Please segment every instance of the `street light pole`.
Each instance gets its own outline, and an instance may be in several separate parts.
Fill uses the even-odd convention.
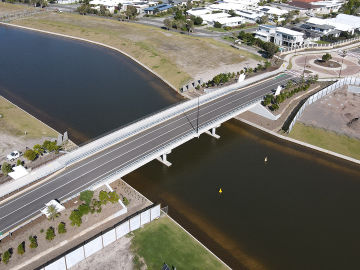
[[[307,58],[307,56],[306,54],[305,61],[303,71],[303,79],[304,77],[305,71]]]
[[[346,51],[344,51],[342,57],[342,61],[339,74],[339,79],[341,76],[342,68],[344,59],[346,56]]]

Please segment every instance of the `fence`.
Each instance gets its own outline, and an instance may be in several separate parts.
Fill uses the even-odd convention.
[[[18,12],[7,14],[0,16],[0,21],[7,22],[11,21],[11,20],[23,18],[38,14],[41,13],[48,12],[50,12],[45,10],[39,9],[41,10],[29,11]]]
[[[331,93],[342,86],[351,84],[354,85],[360,85],[360,78],[352,77],[346,77],[346,78],[339,80],[333,84],[327,87],[313,95],[309,97],[303,105],[302,105],[297,113],[289,126],[288,133],[290,133],[292,129],[296,122],[301,116],[306,107],[324,96],[329,94]]]
[[[160,204],[150,206],[128,217],[124,220],[118,223],[88,240],[80,244],[41,266],[36,269],[43,270],[63,270],[69,269],[78,263],[104,248],[127,234],[160,217]]]
[[[334,43],[322,44],[308,44],[299,46],[295,46],[290,48],[285,48],[281,51],[280,55],[298,51],[303,51],[307,49],[323,50],[330,49],[340,46],[346,45],[355,42],[360,41],[360,37],[356,37],[350,39],[339,41]]]

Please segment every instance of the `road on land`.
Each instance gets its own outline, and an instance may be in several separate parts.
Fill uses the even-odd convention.
[[[66,168],[63,172],[55,176],[40,186],[35,187],[31,190],[8,201],[0,206],[0,232],[5,233],[10,231],[20,224],[38,214],[40,210],[44,208],[46,203],[53,199],[63,200],[79,192],[96,183],[115,172],[127,167],[132,163],[154,152],[158,149],[182,137],[187,134],[192,133],[197,130],[197,125],[201,126],[218,118],[250,102],[258,99],[276,89],[278,85],[285,85],[287,81],[293,78],[292,75],[283,74],[259,84],[238,90],[195,108],[161,123],[137,134]]]

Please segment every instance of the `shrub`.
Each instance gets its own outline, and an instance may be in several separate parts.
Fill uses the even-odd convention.
[[[90,203],[92,199],[94,192],[90,190],[86,190],[80,193],[80,200],[85,202],[85,204],[90,205]]]
[[[46,210],[47,210],[48,218],[49,220],[53,220],[59,216],[60,214],[59,212],[58,214],[56,207],[53,205],[49,205]]]
[[[38,246],[37,240],[36,236],[29,236],[30,245],[28,246],[31,248],[37,248]]]
[[[34,152],[35,152],[39,155],[43,154],[44,152],[44,148],[41,146],[43,145],[37,144],[33,146],[33,148]]]
[[[109,197],[109,201],[112,203],[115,203],[119,201],[120,197],[115,191],[110,192],[108,193]]]
[[[123,202],[126,207],[129,203],[128,199],[124,196],[123,198]]]
[[[203,23],[203,19],[200,17],[195,17],[194,22],[195,25],[201,25]]]
[[[100,200],[102,204],[106,205],[109,200],[109,195],[106,191],[102,190],[101,190],[99,194],[99,200]]]
[[[322,56],[322,60],[325,62],[330,61],[328,60],[332,59],[332,56],[328,53],[327,53]]]
[[[58,226],[58,232],[59,234],[63,234],[67,232],[65,225],[65,223],[64,222],[60,222]]]
[[[22,165],[22,161],[18,159],[17,162],[16,166],[17,165],[18,166]]]
[[[6,162],[4,162],[1,169],[2,169],[2,173],[6,176],[9,175],[7,174],[13,171],[12,168],[11,164],[10,164]]]
[[[41,228],[40,233],[43,233],[44,231],[44,229],[42,229]]]
[[[60,146],[58,146],[56,145],[56,141],[51,141],[45,140],[42,146],[43,148],[44,149],[45,149],[50,152],[56,151],[57,153],[60,149]]]
[[[54,239],[55,237],[55,232],[53,227],[49,227],[46,232],[46,239],[50,241]]]
[[[78,207],[78,211],[81,217],[88,214],[90,211],[90,206],[86,204],[82,204]]]
[[[18,245],[17,249],[17,253],[21,255],[25,253],[25,242],[24,241]]]
[[[215,22],[214,23],[214,27],[217,28],[221,28],[222,26],[222,24],[217,21]]]
[[[35,160],[37,157],[37,153],[31,149],[29,149],[25,151],[24,156],[26,158],[31,161]]]
[[[79,227],[82,223],[81,215],[79,211],[77,210],[73,210],[70,215],[69,219],[70,219],[72,227],[73,226],[75,226],[75,225]]]
[[[2,256],[2,261],[6,264],[8,263],[11,256],[10,252],[8,251],[10,250],[8,250],[4,252]]]

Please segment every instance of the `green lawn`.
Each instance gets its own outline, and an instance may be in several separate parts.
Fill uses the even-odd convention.
[[[148,269],[152,269],[156,270],[161,269],[162,264],[165,262],[170,266],[174,266],[179,270],[184,269],[188,270],[197,269],[215,270],[228,269],[228,268],[196,241],[180,227],[167,217],[163,217],[144,226],[144,228],[134,231],[134,237],[132,241],[132,249],[136,254],[144,259]],[[139,257],[134,257],[137,258],[134,260],[135,266],[140,266]]]
[[[327,41],[318,40],[320,41],[315,41],[315,43],[320,44],[327,44],[331,43]]]
[[[360,159],[360,140],[356,139],[343,135],[339,135],[333,132],[328,131],[318,128],[307,126],[301,123],[296,123],[289,135],[292,138],[309,143],[316,146],[351,157],[356,159]]]

